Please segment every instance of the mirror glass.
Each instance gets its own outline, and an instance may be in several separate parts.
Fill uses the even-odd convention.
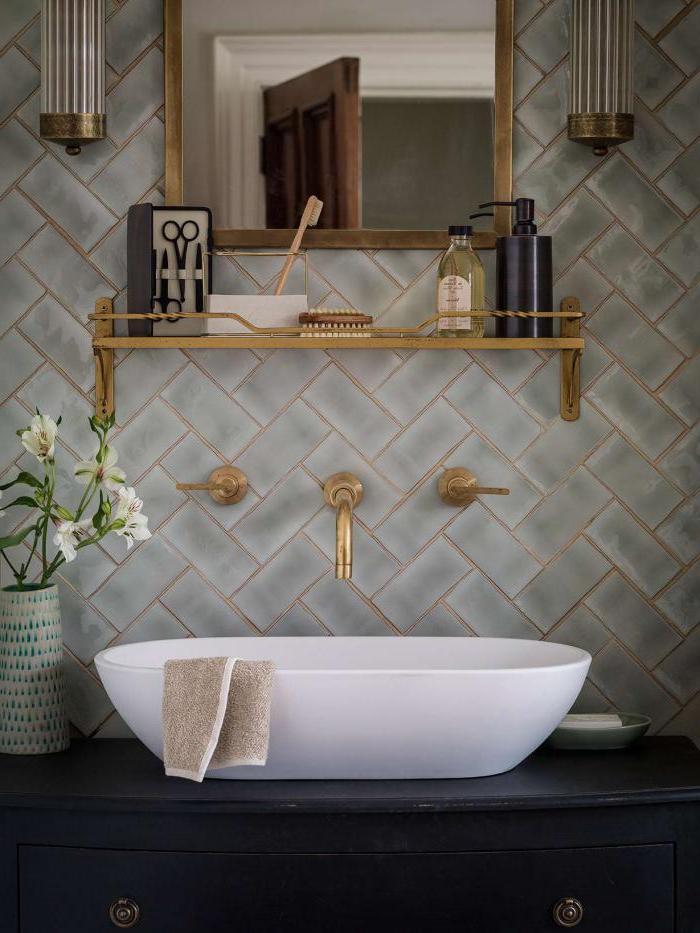
[[[495,0],[299,0],[289,3],[248,0],[183,0],[183,156],[185,204],[211,206],[216,228],[263,229],[296,227],[308,195],[316,194],[325,204],[317,227],[328,229],[444,230],[450,223],[463,223],[477,203],[493,197],[493,160]]]

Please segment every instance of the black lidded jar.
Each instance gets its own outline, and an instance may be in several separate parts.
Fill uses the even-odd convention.
[[[516,216],[511,235],[498,237],[496,245],[496,273],[497,277],[496,310],[552,312],[553,308],[552,259],[552,237],[538,235],[534,217],[534,199],[519,198],[512,202],[491,202],[478,206],[505,205],[515,207]],[[532,318],[502,317],[495,320],[495,332],[497,337],[523,337],[536,338],[553,336],[553,318]]]

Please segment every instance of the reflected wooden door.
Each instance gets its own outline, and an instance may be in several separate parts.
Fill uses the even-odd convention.
[[[268,228],[296,228],[308,197],[313,194],[325,203],[318,226],[322,228],[356,228],[360,226],[360,133],[359,58],[342,57],[264,91],[265,134],[263,140],[263,169],[266,181],[266,222]]]

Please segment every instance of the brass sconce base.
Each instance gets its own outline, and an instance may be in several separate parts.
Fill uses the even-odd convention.
[[[102,113],[40,113],[40,137],[65,145],[68,154],[75,155],[80,153],[82,145],[105,138],[106,134],[106,115]]]
[[[568,114],[568,136],[571,140],[592,146],[595,155],[605,155],[609,147],[631,140],[634,135],[634,115],[630,113],[587,112]]]
[[[246,475],[238,468],[231,466],[224,466],[216,469],[211,473],[207,483],[176,483],[176,488],[180,490],[203,490],[208,491],[212,499],[217,503],[223,505],[232,505],[242,500],[246,496],[248,485]]]
[[[441,498],[444,502],[455,507],[466,508],[476,500],[478,495],[486,494],[497,495],[508,495],[510,491],[506,488],[496,487],[478,487],[476,476],[465,468],[452,468],[445,471],[438,480],[438,491]]]

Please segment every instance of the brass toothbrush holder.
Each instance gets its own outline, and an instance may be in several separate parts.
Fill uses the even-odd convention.
[[[441,499],[447,504],[461,508],[466,508],[474,502],[479,495],[509,495],[510,489],[502,487],[482,487],[477,485],[477,479],[475,475],[466,469],[457,467],[446,470],[440,477],[438,481],[438,489]]]

